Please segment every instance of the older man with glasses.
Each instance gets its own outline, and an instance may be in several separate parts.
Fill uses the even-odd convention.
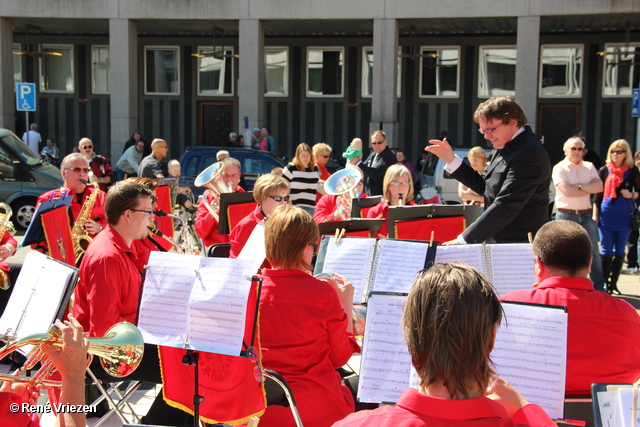
[[[89,178],[89,182],[97,182],[102,191],[107,191],[107,185],[111,183],[115,178],[115,173],[111,168],[105,157],[95,153],[94,150],[94,143],[87,137],[80,139],[79,143],[78,152],[82,154],[90,169]]]

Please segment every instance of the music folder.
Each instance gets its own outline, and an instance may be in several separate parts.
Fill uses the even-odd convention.
[[[436,218],[454,217],[459,216],[464,217],[464,221],[467,226],[475,221],[480,216],[480,205],[424,205],[390,206],[388,215],[389,227],[389,238],[395,238],[395,234],[396,222],[401,221]],[[439,241],[446,241],[446,239],[441,238],[436,235],[435,238]],[[430,237],[426,236],[425,240]]]
[[[386,220],[382,219],[377,219],[369,218],[365,219],[361,218],[352,218],[352,219],[341,221],[331,221],[318,224],[320,235],[335,234],[337,228],[339,230],[344,229],[347,233],[351,232],[368,231],[370,236],[374,236]]]
[[[36,209],[35,213],[33,214],[31,222],[25,234],[20,247],[24,247],[41,242],[45,240],[44,230],[42,225],[41,216],[44,213],[62,207],[69,208],[73,198],[70,194],[69,196],[54,198],[41,202]]]
[[[352,201],[351,218],[361,218],[360,210],[364,208],[369,208],[374,206],[383,201],[383,196],[368,196],[370,197],[362,198],[359,200],[355,198]]]
[[[254,210],[256,203],[253,197],[253,192],[236,192],[232,193],[221,193],[220,196],[219,223],[218,234],[229,234],[232,228],[229,208],[234,205],[240,205],[247,204],[247,210],[243,213],[249,214]]]
[[[634,427],[640,424],[638,420],[638,409],[640,406],[640,401],[639,384],[603,383],[593,383],[591,386],[592,396],[593,416],[593,425],[596,427],[608,427],[612,426],[629,427]]]

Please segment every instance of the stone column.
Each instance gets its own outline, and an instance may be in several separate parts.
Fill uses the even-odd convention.
[[[237,132],[245,135],[245,146],[251,144],[251,129],[255,127],[263,127],[265,119],[264,112],[265,108],[264,101],[264,22],[256,19],[239,19],[239,59],[238,104]],[[244,116],[248,116],[248,132],[245,134]]]
[[[537,100],[539,68],[539,49],[540,27],[540,16],[522,16],[518,17],[517,36],[517,59],[516,68],[515,91],[516,98],[521,104],[529,120],[529,123],[535,132],[537,121]]]
[[[397,100],[397,73],[399,28],[398,21],[394,19],[374,19],[373,44],[374,60],[373,79],[372,114],[370,126],[370,133],[381,128],[386,132],[389,146],[393,146],[398,139]]]
[[[110,61],[110,78],[111,108],[110,112],[111,140],[110,154],[112,162],[117,162],[121,155],[125,144],[135,129],[139,128],[138,105],[138,68],[137,23],[131,19],[109,19]]]
[[[0,18],[0,94],[0,128],[5,128],[15,132],[15,99],[13,67],[13,37],[12,20],[8,18]]]

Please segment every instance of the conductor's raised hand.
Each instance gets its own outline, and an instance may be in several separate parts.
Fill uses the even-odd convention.
[[[425,151],[433,153],[447,164],[451,162],[455,159],[455,155],[452,148],[448,142],[446,138],[443,140],[431,140],[428,142],[432,145],[425,147]]]

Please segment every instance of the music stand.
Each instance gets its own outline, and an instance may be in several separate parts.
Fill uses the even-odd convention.
[[[255,208],[255,201],[253,196],[253,192],[235,192],[233,193],[221,193],[220,196],[219,224],[218,229],[218,234],[228,234],[231,232],[230,221],[228,210],[229,206],[252,203],[249,213]]]
[[[337,229],[345,229],[346,233],[362,231],[368,231],[372,237],[378,231],[385,221],[384,219],[362,218],[355,218],[343,221],[336,221],[320,223],[318,226],[319,227],[320,235],[326,235],[335,234]]]
[[[480,215],[480,205],[420,205],[416,206],[390,206],[388,218],[389,224],[389,238],[395,238],[395,221],[418,219],[437,218],[459,216],[464,216],[467,226],[475,221]]]
[[[361,218],[360,210],[364,208],[372,207],[383,201],[383,196],[369,196],[371,197],[362,198],[359,200],[354,198],[352,201],[351,218]]]
[[[70,195],[57,198],[53,198],[44,201],[39,204],[34,214],[33,214],[31,222],[25,234],[20,247],[24,247],[33,244],[39,243],[45,240],[44,230],[42,225],[41,216],[42,214],[57,208],[64,207],[69,208],[73,198],[74,197]]]

